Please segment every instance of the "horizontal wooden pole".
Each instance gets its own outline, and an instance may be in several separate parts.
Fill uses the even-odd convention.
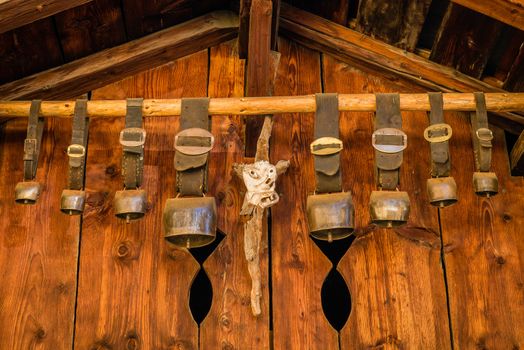
[[[315,95],[298,96],[248,97],[236,98],[210,98],[209,111],[210,115],[256,115],[305,112],[314,112],[316,108]],[[486,93],[486,103],[488,111],[524,111],[524,93]],[[145,99],[143,106],[143,116],[148,117],[165,117],[179,115],[181,111],[181,99]],[[88,102],[87,112],[90,117],[115,117],[124,116],[126,112],[126,100],[94,100]],[[339,94],[339,110],[344,111],[376,111],[375,94]],[[475,111],[474,95],[470,93],[443,93],[444,110],[461,111]],[[75,101],[42,101],[42,116],[68,118],[73,116]],[[420,93],[418,94],[400,94],[400,108],[405,111],[428,111],[430,107],[427,94]],[[0,101],[0,117],[27,117],[31,101]]]

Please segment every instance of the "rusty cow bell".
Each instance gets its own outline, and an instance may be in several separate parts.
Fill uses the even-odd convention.
[[[115,214],[118,218],[126,220],[128,222],[142,218],[146,214],[147,205],[146,192],[143,190],[136,189],[134,190],[126,190],[116,191],[113,204]]]
[[[373,191],[370,197],[370,209],[371,221],[378,226],[390,228],[400,226],[407,223],[409,217],[410,207],[410,201],[407,192],[401,191]]]
[[[61,197],[61,211],[66,214],[71,215],[78,215],[82,214],[84,209],[85,203],[85,191],[79,190],[71,190],[67,189],[63,191]]]
[[[27,181],[23,182],[20,182],[16,184],[15,191],[15,199],[16,203],[23,204],[28,204],[32,205],[36,203],[41,191],[41,187],[40,183],[33,181]]]
[[[307,216],[310,233],[314,238],[331,242],[334,240],[346,238],[354,232],[354,210],[351,193],[347,192],[340,192],[338,193],[333,193],[313,195],[308,196],[307,201]]]
[[[429,200],[431,205],[437,206],[442,208],[448,206],[455,204],[457,201],[457,186],[455,181],[453,177],[442,177],[438,178],[431,178],[427,180],[427,189]]]
[[[475,193],[480,196],[485,197],[490,197],[496,195],[498,192],[498,178],[494,172],[474,172],[473,177],[473,184]]]

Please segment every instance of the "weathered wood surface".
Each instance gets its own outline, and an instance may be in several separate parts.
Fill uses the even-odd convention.
[[[344,26],[348,24],[348,15],[351,7],[354,8],[355,13],[359,2],[358,0],[339,0],[327,1],[305,0],[288,0],[286,3],[315,14],[336,23]]]
[[[492,171],[496,171],[499,181],[499,194],[489,199],[477,197],[472,189],[472,174],[474,170],[474,158],[471,143],[471,133],[467,115],[459,113],[446,113],[446,119],[453,129],[453,136],[450,143],[450,150],[452,157],[452,173],[457,183],[459,200],[458,204],[441,211],[442,236],[444,248],[453,335],[455,349],[518,349],[524,346],[524,242],[522,238],[524,219],[524,184],[523,177],[510,177],[509,172],[508,159],[504,139],[504,133],[494,127],[494,139]]]
[[[524,41],[520,46],[519,52],[507,76],[506,80],[503,87],[511,91],[524,91]]]
[[[465,0],[452,0],[452,2],[456,3],[480,13],[498,20],[511,26],[524,30],[524,1],[520,0],[491,0],[487,1]]]
[[[71,139],[71,124],[48,120],[46,123],[36,179],[43,185],[43,191],[35,206],[15,205],[14,189],[17,182],[23,180],[23,158],[24,140],[26,136],[27,122],[23,121],[10,122],[0,132],[0,220],[1,231],[0,251],[0,349],[10,350],[35,349],[66,349],[72,347],[72,342],[75,314],[75,306],[80,225],[80,218],[66,216],[60,212],[60,196],[67,183],[68,162],[65,153]]]
[[[356,239],[337,267],[350,287],[352,302],[352,310],[348,321],[341,332],[341,349],[381,348],[390,349],[450,349],[450,341],[444,277],[440,262],[440,248],[439,227],[437,211],[427,203],[425,184],[430,172],[429,147],[422,135],[427,122],[421,122],[427,116],[422,112],[403,112],[403,129],[408,135],[408,147],[404,152],[404,161],[401,167],[400,189],[408,192],[411,202],[411,213],[407,227],[393,230],[379,229],[370,224],[368,203],[371,191],[376,189],[374,178],[374,152],[370,142],[373,129],[373,118],[367,113],[345,113],[341,117],[342,139],[348,144],[341,156],[342,171],[346,190],[351,190],[355,207]],[[359,92],[395,92],[403,88],[376,75],[365,73],[340,62],[329,56],[325,56],[323,62],[324,88],[326,92],[354,93]],[[421,91],[413,86],[410,91]]]
[[[387,0],[383,1],[365,0],[360,0],[357,21],[357,30],[365,34],[381,40],[393,45],[412,52],[415,48],[430,6],[432,0]]]
[[[287,173],[278,179],[277,190],[281,195],[280,200],[271,210],[271,245],[272,257],[273,343],[274,349],[311,349],[318,348],[320,344],[323,349],[338,349],[338,334],[330,325],[323,313],[321,301],[321,289],[323,282],[331,267],[331,263],[309,236],[305,211],[307,195],[313,193],[315,186],[315,180],[312,157],[309,151],[309,145],[313,140],[314,113],[296,114],[274,115],[273,135],[271,139],[271,152],[272,164],[281,159],[289,159],[292,163]],[[275,95],[313,94],[321,91],[320,54],[285,40],[280,40],[281,63],[275,86]]]
[[[210,157],[209,170],[209,194],[216,197],[218,213],[218,229],[226,235],[223,240],[213,253],[209,256],[204,265],[213,287],[213,301],[211,309],[201,326],[200,341],[201,349],[266,349],[270,348],[269,325],[269,307],[267,246],[262,253],[263,312],[258,318],[252,315],[250,303],[251,280],[248,273],[244,253],[243,225],[239,217],[243,196],[241,183],[232,172],[232,164],[244,162],[244,145],[242,139],[242,119],[238,116],[213,116],[212,121],[212,131],[216,138],[215,145]],[[225,97],[244,96],[244,61],[239,59],[237,41],[223,44],[210,50],[210,71],[208,93],[209,97]]]
[[[98,88],[154,66],[160,65],[228,40],[235,37],[238,25],[236,15],[226,11],[220,11],[207,14],[184,23],[110,49],[105,50],[50,70],[0,86],[0,95],[4,99],[39,98],[64,98],[76,96],[92,89]]]
[[[92,139],[89,146],[86,185],[89,192],[88,205],[84,219],[82,235],[75,346],[80,349],[103,348],[198,349],[198,328],[191,315],[188,302],[190,286],[199,266],[187,250],[179,249],[168,245],[163,237],[162,212],[166,199],[175,195],[175,182],[173,158],[173,140],[178,128],[178,117],[157,120],[146,120],[144,127],[148,133],[145,148],[144,188],[147,192],[148,211],[142,220],[128,224],[114,217],[112,206],[114,192],[123,188],[121,174],[121,148],[118,144],[118,135],[124,124],[123,118],[93,121],[91,128]],[[206,50],[175,62],[126,79],[93,92],[92,99],[134,97],[165,98],[205,96],[207,90],[208,54]]]
[[[517,170],[521,172],[522,173],[524,173],[524,130],[519,136],[512,149],[510,155],[510,166],[512,170]]]
[[[239,22],[238,45],[238,53],[240,59],[246,59],[248,55],[249,32],[250,22],[250,13],[252,0],[240,0],[239,7]]]
[[[91,0],[0,0],[0,33],[2,33],[49,16],[62,11],[90,2]]]

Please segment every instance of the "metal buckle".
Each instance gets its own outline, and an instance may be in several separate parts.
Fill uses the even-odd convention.
[[[204,154],[210,152],[214,145],[214,137],[210,131],[200,128],[189,128],[183,130],[176,134],[175,139],[175,143],[174,148],[179,152],[186,155],[199,155]],[[205,146],[195,145],[182,145],[178,143],[183,139],[181,138],[204,139],[209,139],[209,145]]]
[[[85,156],[85,147],[82,145],[76,144],[72,144],[68,146],[67,151],[67,155],[71,158],[81,158]]]
[[[407,146],[407,136],[402,130],[394,128],[382,128],[374,131],[372,135],[372,144],[375,149],[380,152],[389,154],[396,153],[403,151]],[[393,138],[394,137],[401,138],[403,144],[393,143],[377,143],[377,138],[381,137],[389,137]]]
[[[333,137],[322,137],[313,141],[310,145],[310,150],[313,155],[329,155],[339,153],[343,148],[343,143],[340,139]]]
[[[143,146],[145,142],[146,137],[146,133],[145,129],[141,128],[124,128],[120,133],[119,141],[122,146],[129,147],[136,147]]]
[[[479,141],[488,142],[494,139],[493,134],[491,130],[487,128],[480,128],[475,131],[476,135],[479,140]]]
[[[447,141],[451,138],[452,134],[452,129],[450,125],[443,123],[439,123],[441,124],[434,124],[427,127],[424,131],[424,137],[428,142],[433,143],[439,143]],[[441,136],[432,136],[432,132],[433,133],[439,131],[446,131],[446,134]]]

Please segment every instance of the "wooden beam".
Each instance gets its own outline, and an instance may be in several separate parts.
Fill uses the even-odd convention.
[[[131,42],[109,49],[94,54],[53,69],[0,86],[0,98],[5,100],[43,98],[49,99],[58,98],[71,98],[144,70],[155,67],[236,37],[238,26],[238,17],[231,12],[225,11],[216,11]]]
[[[92,1],[93,0],[0,0],[0,33],[3,33],[13,29],[66,10]]]
[[[482,1],[476,0],[451,0],[451,1],[460,5],[466,7],[514,27],[524,31],[524,1],[520,0],[486,0]]]
[[[524,130],[520,135],[513,147],[510,156],[510,163],[512,171],[517,172],[521,175],[524,175]]]
[[[363,34],[283,3],[281,9],[280,33],[310,48],[328,53],[341,60],[360,67],[382,72],[390,75],[392,79],[404,78],[432,91],[450,91],[471,92],[475,91],[494,92],[506,92],[505,90],[495,87],[450,68],[437,64],[417,55],[384,43]],[[523,117],[509,113],[497,113],[498,116],[522,123]],[[520,130],[514,131],[520,133]]]
[[[249,32],[249,28],[250,24],[249,20],[250,16],[251,4],[252,0],[240,0],[239,17],[239,25],[238,44],[239,48],[238,51],[240,59],[246,59],[248,54]]]
[[[519,52],[510,70],[504,83],[504,88],[510,91],[524,91],[524,43],[521,44]]]

